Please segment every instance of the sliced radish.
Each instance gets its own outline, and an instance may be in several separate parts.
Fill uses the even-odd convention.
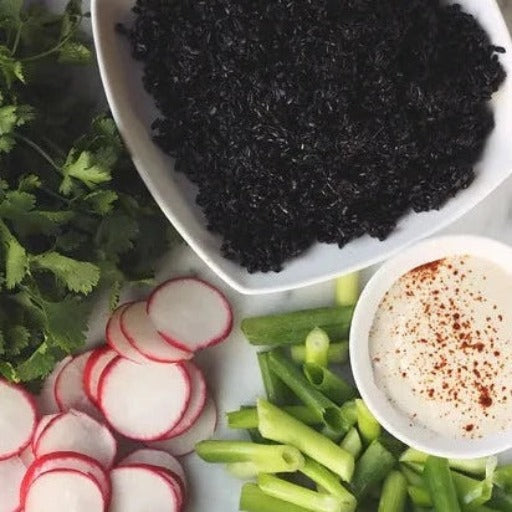
[[[35,460],[26,473],[21,486],[21,501],[24,502],[27,493],[33,481],[44,473],[58,469],[69,469],[79,471],[93,478],[100,488],[106,503],[110,502],[111,492],[110,478],[100,464],[96,460],[81,454],[73,452],[57,452],[45,455]]]
[[[42,474],[34,480],[27,491],[23,506],[25,512],[103,512],[106,508],[105,500],[98,485],[93,478],[79,471],[68,469],[56,469]]]
[[[108,428],[86,414],[79,411],[72,410],[54,419],[42,432],[36,445],[35,454],[37,458],[50,453],[68,451],[79,453],[91,457],[99,462],[103,467],[108,468],[112,466],[116,454],[117,442]]]
[[[119,465],[144,464],[163,468],[178,476],[182,483],[184,488],[186,488],[186,476],[183,468],[180,462],[175,457],[164,451],[147,448],[137,450],[122,460]]]
[[[200,349],[222,342],[231,332],[233,321],[231,306],[225,296],[218,290],[211,285],[197,278],[187,277],[169,280],[154,290],[147,302],[148,315],[156,328],[170,343],[183,350],[194,352]]]
[[[44,416],[40,419],[35,430],[31,443],[32,452],[35,453],[37,450],[37,443],[41,434],[50,423],[63,414],[64,413],[57,413]]]
[[[4,460],[21,453],[30,443],[36,427],[37,420],[35,400],[21,387],[0,379],[0,460]]]
[[[16,456],[6,460],[0,461],[0,512],[15,512],[20,505],[20,493],[21,485],[26,469],[26,468],[22,461],[19,457]]]
[[[193,362],[186,362],[185,365],[187,371],[190,377],[191,385],[191,398],[186,411],[183,417],[166,438],[173,438],[182,434],[192,427],[201,414],[205,406],[207,398],[207,392],[206,383],[202,372]]]
[[[121,315],[120,325],[123,333],[128,341],[134,348],[145,356],[153,361],[167,363],[178,362],[187,360],[191,358],[194,354],[179,349],[169,343],[157,332],[146,311],[146,301],[134,303],[125,308]]]
[[[160,439],[169,434],[182,418],[188,406],[190,399],[190,379],[184,366],[180,364],[160,364],[142,365],[120,358],[111,362],[104,372],[100,382],[99,395],[101,408],[107,420],[114,429],[128,438],[145,441]]]
[[[88,360],[84,372],[83,381],[84,389],[87,395],[92,402],[97,403],[98,399],[98,391],[99,381],[104,370],[111,361],[117,357],[119,357],[117,353],[107,346],[103,346],[93,351]]]
[[[121,316],[123,312],[131,303],[129,303],[122,305],[114,311],[107,324],[106,329],[106,339],[109,346],[121,356],[137,363],[144,364],[150,363],[151,361],[141,353],[136,350],[129,342],[124,335],[121,329],[120,322]]]
[[[214,401],[209,397],[201,415],[193,426],[187,431],[180,436],[170,439],[150,443],[150,447],[163,450],[175,456],[180,456],[188,454],[194,451],[196,444],[211,437],[215,431],[217,420],[217,411]]]
[[[45,380],[40,394],[37,399],[38,409],[43,416],[60,412],[60,410],[55,397],[55,383],[62,369],[72,360],[72,356],[68,356],[57,364],[52,372]]]
[[[35,459],[35,456],[33,452],[31,444],[29,444],[25,450],[19,454],[19,457],[27,468],[32,464]]]
[[[180,510],[179,499],[176,489],[162,473],[157,470],[146,467],[119,467],[111,471],[112,489],[112,499],[109,512],[177,512]]]
[[[61,371],[55,383],[55,397],[59,407],[62,412],[66,412],[72,409],[78,410],[98,419],[101,419],[101,413],[85,392],[83,383],[84,379],[84,373],[87,362],[92,352],[90,351],[76,357],[65,366]]]

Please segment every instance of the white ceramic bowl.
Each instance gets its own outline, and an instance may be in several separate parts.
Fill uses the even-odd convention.
[[[457,458],[471,458],[496,454],[512,447],[512,430],[478,439],[454,439],[426,429],[420,425],[411,423],[410,418],[390,403],[385,394],[375,382],[369,348],[369,334],[377,309],[385,294],[400,277],[418,266],[446,257],[460,255],[471,255],[485,259],[495,263],[512,275],[512,247],[486,238],[462,235],[435,238],[420,243],[404,251],[384,264],[372,277],[363,291],[356,307],[350,333],[350,350],[351,366],[355,381],[362,397],[379,422],[385,429],[408,445],[428,453],[444,457]]]
[[[202,213],[194,203],[195,189],[182,174],[173,172],[174,162],[152,142],[150,125],[158,114],[149,95],[144,91],[141,81],[141,66],[131,58],[127,41],[115,32],[114,27],[117,22],[130,22],[134,0],[92,0],[92,21],[99,65],[105,90],[114,117],[140,174],[162,210],[198,255],[226,282],[242,293],[253,294],[285,290],[319,282],[362,268],[383,260],[410,243],[425,237],[449,224],[473,207],[501,183],[512,171],[512,153],[510,146],[512,139],[512,42],[496,0],[457,0],[466,10],[475,15],[490,34],[494,43],[506,47],[507,53],[500,57],[509,77],[493,101],[496,117],[496,127],[488,142],[481,162],[477,165],[478,177],[469,189],[461,192],[439,211],[408,215],[402,219],[394,233],[384,242],[365,236],[340,249],[335,245],[317,244],[306,253],[287,263],[282,273],[248,273],[244,268],[222,257],[219,238],[206,230]]]

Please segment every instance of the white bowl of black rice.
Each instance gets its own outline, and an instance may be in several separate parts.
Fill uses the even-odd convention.
[[[441,229],[475,206],[510,175],[512,168],[512,42],[496,0],[461,0],[458,5],[432,0],[206,0],[92,0],[92,22],[99,64],[110,108],[142,178],[162,210],[193,249],[218,275],[240,292],[252,294],[286,290],[318,282],[380,262],[406,246]]]

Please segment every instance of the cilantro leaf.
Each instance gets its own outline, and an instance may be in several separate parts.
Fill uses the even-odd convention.
[[[68,290],[77,293],[89,294],[98,283],[100,276],[100,269],[95,265],[91,263],[76,260],[52,251],[36,256],[31,256],[30,261],[30,268],[34,271],[43,270],[48,271],[54,274],[56,278],[64,284]]]
[[[49,349],[47,343],[43,342],[27,359],[19,364],[14,370],[15,380],[26,382],[47,376],[52,370],[56,362],[56,358]]]
[[[0,375],[2,376],[9,381],[17,383],[21,380],[20,379],[17,372],[11,363],[6,361],[0,360]]]
[[[13,288],[22,281],[26,274],[28,269],[28,258],[25,250],[11,233],[4,222],[0,221],[0,237],[4,247],[5,257],[5,270],[6,284],[9,289]]]
[[[72,149],[69,153],[65,163],[62,168],[63,178],[59,191],[65,195],[70,195],[73,189],[73,178],[79,181],[91,190],[97,185],[111,181],[111,174],[109,169],[97,164],[94,159],[93,154],[88,151],[83,151],[78,154],[76,150]]]
[[[11,356],[16,356],[20,354],[23,350],[29,346],[30,339],[31,335],[29,331],[25,326],[19,325],[14,325],[7,330],[5,334],[6,344],[6,352]]]
[[[102,219],[99,225],[95,238],[96,245],[101,247],[106,255],[114,256],[122,254],[134,247],[134,241],[139,233],[138,223],[131,217],[119,211],[115,211],[114,213]]]
[[[111,190],[97,190],[85,196],[84,200],[89,206],[95,212],[102,216],[106,215],[112,211],[114,204],[118,199],[118,195],[115,191]]]
[[[60,47],[59,54],[59,62],[63,63],[82,64],[88,64],[91,60],[92,56],[92,52],[88,47],[83,44],[73,41],[69,41]]]

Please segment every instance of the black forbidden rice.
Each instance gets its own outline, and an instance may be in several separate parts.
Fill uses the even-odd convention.
[[[144,62],[144,84],[162,114],[154,123],[154,137],[166,152],[176,158],[176,168],[198,186],[197,203],[205,212],[209,229],[223,236],[222,253],[251,271],[280,271],[284,262],[305,252],[315,241],[343,245],[365,234],[384,240],[406,212],[437,209],[474,180],[474,166],[495,123],[488,101],[506,77],[497,55],[505,50],[493,45],[477,21],[458,6],[446,6],[438,0],[137,0],[134,26],[122,29],[130,39],[134,57]]]

